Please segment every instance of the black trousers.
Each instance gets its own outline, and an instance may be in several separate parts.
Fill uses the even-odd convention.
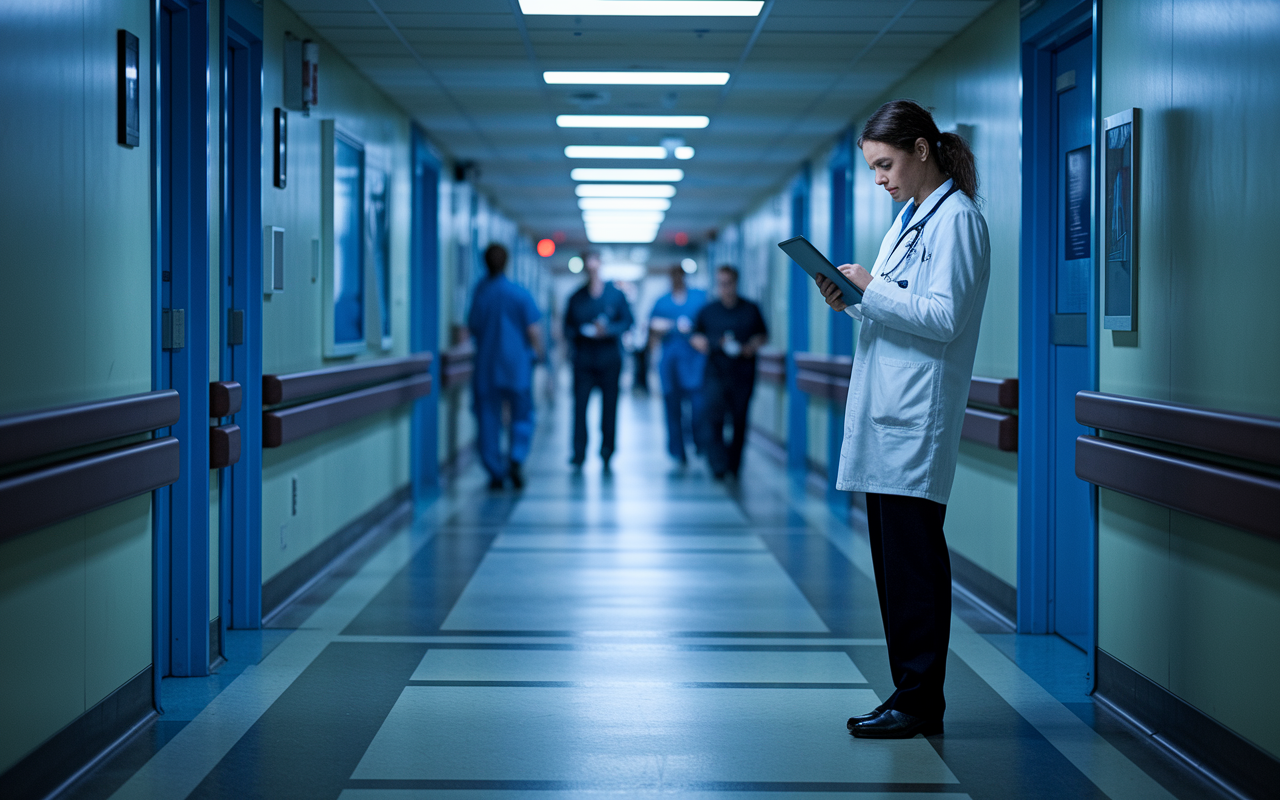
[[[949,641],[951,608],[951,571],[948,551],[943,532],[946,506],[922,498],[867,493],[867,510],[876,581],[895,691],[884,706],[924,719],[940,719],[946,707],[943,690]]]
[[[747,433],[749,404],[754,388],[754,375],[742,376],[726,376],[714,374],[709,370],[705,378],[703,387],[706,416],[707,433],[706,442],[708,461],[713,473],[719,478],[728,473],[735,475],[739,472]],[[723,429],[726,415],[730,417],[732,425],[732,439],[726,447]]]
[[[601,456],[605,459],[610,458],[614,450],[621,360],[610,364],[596,365],[575,363],[573,388],[574,396],[573,463],[580,464],[584,462],[587,448],[587,430],[586,413],[588,400],[593,389],[600,388],[602,397],[602,435]]]

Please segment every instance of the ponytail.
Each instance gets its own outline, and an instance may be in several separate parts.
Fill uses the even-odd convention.
[[[866,122],[857,143],[860,148],[865,141],[879,141],[909,153],[914,151],[918,139],[925,139],[942,172],[954,181],[956,187],[975,202],[979,199],[977,193],[979,181],[974,156],[967,142],[958,134],[940,132],[929,111],[913,101],[904,99],[884,103]]]

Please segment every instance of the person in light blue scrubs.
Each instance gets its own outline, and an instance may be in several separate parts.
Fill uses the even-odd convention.
[[[504,273],[508,258],[507,249],[492,243],[483,254],[489,275],[476,286],[467,323],[476,345],[473,376],[473,406],[478,428],[478,446],[483,465],[490,476],[489,489],[501,490],[508,476],[516,489],[524,488],[522,465],[529,452],[534,426],[532,383],[534,363],[542,357],[542,335],[538,324],[542,315],[530,293],[520,285],[506,278]],[[503,455],[501,440],[504,405],[509,408],[510,427],[510,455]]]
[[[697,452],[702,453],[704,416],[702,386],[707,357],[692,347],[689,340],[693,330],[693,322],[708,299],[704,290],[686,288],[684,271],[679,265],[671,269],[671,292],[658,299],[650,315],[651,340],[660,338],[662,345],[659,372],[665,406],[668,435],[668,453],[683,466],[687,465],[684,404],[688,402],[690,409],[690,429]]]

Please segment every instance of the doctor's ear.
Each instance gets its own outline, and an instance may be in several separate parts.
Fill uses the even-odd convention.
[[[915,154],[921,162],[926,161],[929,154],[929,146],[928,141],[923,137],[919,137],[915,143]]]

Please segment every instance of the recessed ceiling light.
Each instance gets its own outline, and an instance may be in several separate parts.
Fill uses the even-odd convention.
[[[695,149],[690,146],[677,146],[673,151],[676,158],[680,160],[688,160],[693,158],[695,154]]]
[[[686,115],[558,115],[555,123],[560,127],[585,128],[647,128],[670,129],[699,129],[708,127],[709,121],[708,116]]]
[[[527,15],[623,16],[759,16],[764,0],[520,0],[521,11]]]
[[[646,210],[665,211],[669,209],[671,204],[669,200],[661,198],[592,197],[579,199],[578,204],[581,210]]]
[[[580,184],[575,187],[575,193],[580,197],[611,197],[632,198],[643,197],[670,198],[676,194],[676,188],[670,185],[652,184]]]
[[[633,169],[611,168],[576,168],[571,171],[571,179],[575,181],[611,181],[615,182],[624,181],[651,182],[677,182],[683,179],[684,174],[681,169],[668,168],[664,169]]]
[[[628,243],[645,244],[653,242],[657,236],[657,228],[645,230],[622,230],[616,231],[587,229],[587,240],[592,243]]]
[[[635,224],[656,225],[661,223],[665,217],[665,213],[661,211],[611,210],[585,210],[582,215],[584,222],[589,225],[600,223],[605,225],[624,224]]]
[[[593,71],[546,71],[543,77],[547,84],[561,85],[565,84],[576,85],[705,85],[718,86],[726,84],[731,74],[727,72],[616,72]]]
[[[564,153],[568,158],[604,158],[627,159],[664,159],[668,156],[666,149],[661,146],[616,146],[574,145],[565,147]]]

